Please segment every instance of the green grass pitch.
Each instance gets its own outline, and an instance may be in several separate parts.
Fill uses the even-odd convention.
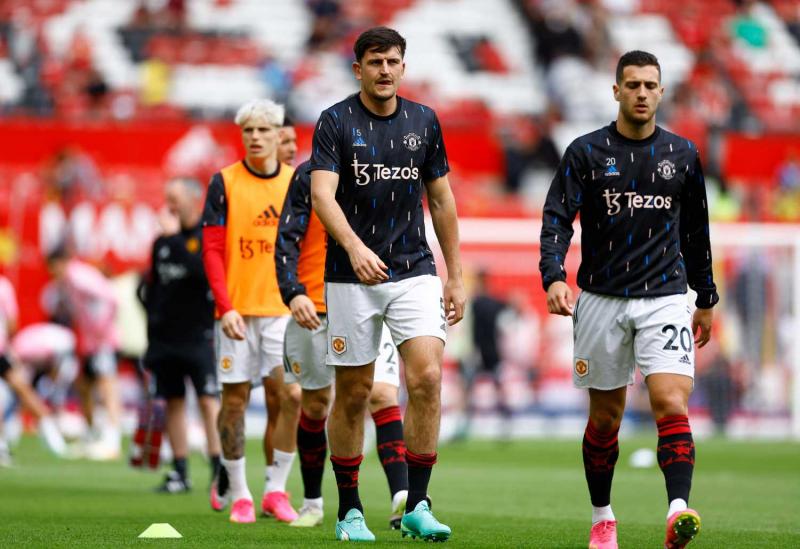
[[[121,462],[60,461],[45,454],[35,438],[25,437],[15,452],[16,467],[0,470],[0,547],[72,548],[77,547],[308,547],[333,546],[336,497],[331,468],[326,468],[324,486],[326,517],[322,528],[299,530],[262,517],[253,525],[229,524],[227,514],[212,513],[206,499],[208,468],[198,456],[191,463],[195,489],[191,495],[162,495],[151,492],[162,476],[130,469]],[[437,516],[454,529],[448,547],[508,547],[581,548],[587,545],[590,511],[581,464],[579,441],[543,440],[507,443],[473,442],[442,446],[430,490]],[[691,504],[702,514],[704,528],[692,548],[743,548],[800,547],[800,444],[709,440],[700,442]],[[658,469],[631,469],[627,463],[632,450],[655,445],[655,435],[623,440],[614,486],[613,503],[619,524],[619,541],[622,548],[661,548],[666,507],[663,477]],[[421,544],[388,529],[389,498],[385,479],[373,451],[362,465],[361,482],[367,520],[380,545]],[[263,488],[263,464],[257,440],[248,442],[248,472],[250,489],[258,498]],[[155,522],[168,522],[184,535],[183,539],[145,540],[136,538],[146,527]],[[295,506],[301,502],[302,492],[297,464],[289,482]]]

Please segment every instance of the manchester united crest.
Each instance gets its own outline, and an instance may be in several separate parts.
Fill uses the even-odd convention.
[[[196,237],[192,237],[186,240],[186,248],[189,253],[196,254],[200,248],[200,242]]]
[[[672,179],[676,172],[676,168],[674,163],[671,161],[666,159],[659,162],[657,170],[659,174],[663,179],[668,180]]]
[[[347,346],[346,342],[346,338],[341,336],[332,336],[331,341],[331,346],[333,351],[337,354],[341,354],[346,351]]]
[[[223,356],[220,362],[220,367],[223,372],[228,372],[232,369],[233,365],[233,358],[229,356]]]
[[[301,371],[301,368],[299,363],[297,362],[293,362],[291,366],[292,370],[295,375],[299,375]]]
[[[579,377],[583,377],[587,375],[589,370],[589,361],[584,359],[576,359],[574,368],[575,372]]]
[[[417,151],[420,147],[422,143],[421,137],[415,133],[412,132],[404,136],[403,141],[404,146],[411,151]]]

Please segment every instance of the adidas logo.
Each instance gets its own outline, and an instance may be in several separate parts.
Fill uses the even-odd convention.
[[[679,360],[680,363],[691,365],[691,361],[688,356],[687,354],[684,354]]]
[[[271,205],[257,216],[252,225],[259,226],[277,226],[281,214],[277,211],[273,205]]]

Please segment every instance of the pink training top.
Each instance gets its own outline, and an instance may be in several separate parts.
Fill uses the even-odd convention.
[[[5,354],[7,350],[9,334],[9,324],[16,324],[18,320],[19,312],[15,291],[9,280],[4,276],[0,275],[0,354]]]
[[[11,347],[17,357],[23,362],[33,364],[48,361],[59,355],[74,352],[76,340],[75,336],[71,330],[57,324],[44,322],[30,325],[18,332],[12,340]]]
[[[73,259],[67,263],[64,285],[73,316],[74,326],[78,341],[78,351],[81,356],[90,355],[105,347],[115,347],[117,342],[115,323],[117,300],[109,280],[96,268],[86,263]]]

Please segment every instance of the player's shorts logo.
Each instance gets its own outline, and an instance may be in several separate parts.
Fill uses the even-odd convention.
[[[186,248],[189,253],[196,254],[200,248],[200,244],[199,240],[195,237],[190,237],[186,242]]]
[[[335,354],[341,354],[347,350],[346,337],[336,336],[332,336],[331,341],[331,346]]]
[[[416,151],[420,148],[422,141],[420,136],[412,132],[404,136],[403,141],[404,146],[411,151]]]
[[[589,361],[586,359],[576,359],[574,368],[576,374],[580,377],[584,377],[588,374],[589,368]]]
[[[657,170],[659,174],[663,179],[668,180],[672,179],[676,172],[676,168],[674,163],[669,160],[665,159],[658,163],[658,167]]]
[[[291,366],[292,370],[295,375],[299,375],[301,371],[301,368],[299,363],[297,362],[293,362]]]
[[[233,365],[233,358],[229,356],[225,356],[221,359],[220,363],[220,367],[223,372],[228,372],[232,369]]]

